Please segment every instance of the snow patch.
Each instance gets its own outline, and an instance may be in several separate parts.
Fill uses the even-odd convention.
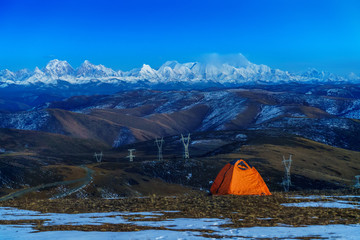
[[[40,212],[0,207],[0,216],[2,220],[27,220],[38,219],[45,220],[44,224],[47,226],[52,225],[100,225],[105,223],[116,224],[135,224],[140,226],[165,227],[170,230],[151,230],[128,232],[94,232],[72,231],[56,231],[34,232],[33,225],[28,224],[22,225],[0,225],[0,238],[3,240],[33,240],[37,239],[50,240],[59,238],[64,239],[88,240],[97,239],[204,239],[210,239],[201,236],[201,232],[197,230],[211,230],[210,235],[222,236],[227,238],[246,239],[279,238],[284,239],[307,238],[314,237],[328,239],[346,239],[353,240],[358,239],[358,234],[360,230],[360,224],[344,225],[316,225],[297,227],[285,226],[269,227],[229,228],[222,228],[221,225],[230,223],[229,219],[205,218],[196,219],[192,218],[182,218],[170,219],[162,221],[145,221],[150,217],[155,217],[160,216],[164,213],[158,212],[120,212],[98,213],[70,214],[40,213]],[[122,217],[128,215],[133,215],[138,221],[133,221]],[[272,218],[262,218],[261,220],[269,220]],[[185,231],[172,231],[181,229]]]
[[[333,208],[345,208],[360,209],[360,205],[355,205],[351,204],[356,202],[345,201],[329,202],[328,202],[318,201],[320,202],[310,202],[292,203],[286,203],[280,204],[287,207],[314,207]]]
[[[196,140],[191,142],[191,145],[202,145],[215,144],[219,144],[223,143],[223,140],[219,139],[204,139],[200,140]]]
[[[0,115],[0,127],[5,128],[12,128],[24,130],[38,130],[45,126],[50,118],[50,114],[45,110],[41,110],[39,111],[23,112],[19,113],[1,114]]]
[[[192,178],[192,173],[188,173],[188,175],[186,177],[188,181]]]
[[[119,132],[118,136],[114,141],[112,147],[115,148],[119,147],[123,145],[132,143],[136,141],[136,140],[130,129],[125,127],[122,127]]]
[[[247,139],[247,135],[243,134],[237,134],[235,137],[236,140],[241,141],[246,141]]]
[[[260,124],[265,122],[271,119],[275,118],[284,114],[284,112],[283,107],[276,106],[270,105],[263,105],[261,111],[258,116],[256,122],[256,124]]]

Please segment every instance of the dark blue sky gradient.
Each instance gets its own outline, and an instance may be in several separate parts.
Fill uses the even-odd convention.
[[[103,64],[114,69],[128,70],[146,63],[157,69],[166,60],[176,60],[180,62],[195,61],[210,53],[226,54],[241,53],[252,62],[291,71],[301,71],[313,67],[342,74],[354,72],[360,76],[360,1],[304,0],[273,0],[231,1],[227,0],[217,1],[197,1],[193,0],[173,1],[169,0],[145,1],[136,0],[120,1],[64,0],[60,1],[22,0],[0,0],[0,69],[7,68],[14,71],[23,68],[44,67],[49,60],[56,58],[68,61],[73,67],[77,67],[86,59],[96,64]]]

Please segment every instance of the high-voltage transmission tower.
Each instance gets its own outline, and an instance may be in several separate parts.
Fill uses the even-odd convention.
[[[98,153],[95,152],[94,155],[95,159],[96,157],[97,162],[101,162],[102,161],[103,153],[102,152]]]
[[[129,161],[132,162],[133,162],[133,161],[135,157],[135,155],[133,155],[133,152],[137,149],[128,149],[129,153],[129,155],[125,158],[129,158]]]
[[[184,137],[182,133],[181,135],[181,139],[184,146],[184,153],[183,157],[184,159],[188,159],[190,158],[189,155],[189,150],[188,146],[189,148],[190,138],[191,140],[190,136],[190,132],[187,137]]]
[[[356,178],[356,182],[354,186],[356,188],[360,188],[360,175],[356,175],[355,178]]]
[[[158,148],[158,160],[161,161],[163,160],[162,147],[164,142],[163,138],[159,139],[156,138],[155,142]]]
[[[291,186],[290,169],[292,161],[292,156],[290,153],[289,159],[285,159],[284,155],[282,163],[284,164],[285,170],[285,175],[283,179],[282,184],[284,188],[284,191],[287,192],[289,191],[289,187]]]

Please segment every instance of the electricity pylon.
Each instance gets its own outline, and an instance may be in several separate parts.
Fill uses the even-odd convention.
[[[125,158],[129,158],[129,161],[132,162],[133,162],[133,161],[135,157],[135,155],[133,155],[133,152],[137,149],[128,149],[129,153],[129,155]]]
[[[156,138],[155,142],[158,148],[158,160],[161,161],[163,160],[162,147],[164,142],[163,138],[159,139]]]
[[[357,175],[355,176],[356,180],[356,184],[353,186],[356,188],[360,188],[360,175]]]
[[[189,159],[189,150],[188,146],[189,148],[190,138],[191,140],[190,136],[190,132],[187,137],[184,137],[183,134],[181,134],[182,142],[184,146],[184,153],[183,158],[185,159]]]
[[[101,151],[99,154],[95,152],[94,157],[96,158],[97,162],[101,162],[102,160],[103,154]]]
[[[292,156],[290,153],[289,159],[285,159],[284,155],[282,163],[284,164],[285,170],[285,175],[283,179],[282,184],[284,188],[284,191],[287,192],[289,191],[289,187],[291,186],[290,169],[292,161]]]

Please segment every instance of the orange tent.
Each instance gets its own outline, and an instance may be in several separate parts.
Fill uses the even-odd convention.
[[[215,195],[223,195],[227,194],[242,195],[271,195],[271,194],[267,186],[257,170],[245,161],[241,159],[232,162],[225,165],[219,173],[216,178],[210,189],[211,193]]]

